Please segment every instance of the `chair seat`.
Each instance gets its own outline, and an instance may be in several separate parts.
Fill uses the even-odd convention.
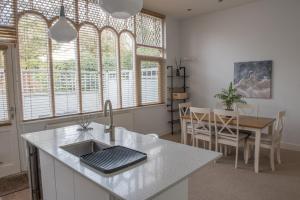
[[[196,128],[194,131],[195,134],[201,134],[206,135],[210,135],[208,132],[209,131],[201,128]],[[215,134],[213,130],[211,130],[211,131],[211,135],[216,135]]]
[[[187,134],[192,134],[192,127],[191,123],[188,123],[187,126]]]
[[[261,137],[261,142],[264,143],[271,143],[273,138],[272,139],[272,135],[266,134],[262,134]],[[255,135],[252,134],[248,139],[249,141],[254,143],[255,141]]]
[[[239,134],[239,138],[238,139],[239,141],[247,139],[249,136],[248,134],[240,133]],[[226,139],[231,140],[231,138],[228,136],[220,135],[217,137],[224,139]],[[236,139],[233,137],[232,140],[234,140]]]

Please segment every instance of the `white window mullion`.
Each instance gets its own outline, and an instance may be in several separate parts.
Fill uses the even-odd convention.
[[[48,38],[48,42],[49,46],[48,50],[49,54],[49,67],[50,83],[51,99],[52,115],[53,116],[55,116],[55,100],[54,83],[53,69],[53,65],[52,48],[52,42],[50,38]]]
[[[118,77],[118,100],[119,108],[123,108],[122,97],[122,82],[121,78],[122,74],[121,67],[121,62],[120,58],[121,60],[120,51],[120,35],[118,35],[118,40],[116,48],[117,48],[117,52],[118,66],[118,73],[117,71]]]

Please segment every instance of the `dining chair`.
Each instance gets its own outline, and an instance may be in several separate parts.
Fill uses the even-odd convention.
[[[187,103],[182,103],[178,104],[179,108],[180,123],[181,131],[183,128],[183,121],[182,117],[185,116],[190,116],[190,111],[191,103],[189,102],[185,102]],[[184,137],[188,137],[186,136],[188,135],[192,136],[192,127],[190,123],[187,123],[186,130],[186,134],[188,134]]]
[[[258,118],[259,114],[258,116],[258,106],[254,104],[247,104],[238,103],[234,104],[234,110],[238,112],[239,114],[240,115],[253,116],[257,118]],[[247,131],[243,130],[240,132],[242,132],[249,135],[249,137],[252,133],[253,135],[253,131]]]
[[[206,142],[208,142],[209,146],[209,150],[211,150],[212,149],[213,135],[211,123],[211,109],[209,108],[202,108],[190,107],[190,113],[192,129],[192,145],[198,147],[199,141],[200,140],[204,142],[204,148],[206,148]]]
[[[218,145],[221,144],[233,147],[235,147],[236,152],[235,163],[235,168],[237,168],[238,164],[238,157],[240,143],[244,145],[244,149],[245,151],[246,144],[246,140],[248,136],[247,134],[241,133],[240,134],[239,127],[239,116],[238,112],[234,111],[229,111],[225,110],[215,109],[214,112],[215,137],[215,147],[217,152],[218,150]]]
[[[285,111],[282,111],[277,114],[275,123],[273,129],[273,133],[271,134],[262,134],[261,137],[261,143],[260,148],[269,149],[270,151],[270,164],[272,171],[275,171],[275,152],[276,150],[278,164],[281,164],[280,145],[282,137],[284,125],[284,120],[286,113]],[[255,137],[256,136],[252,135],[248,138],[246,148],[246,156],[245,160],[246,164],[248,163],[250,151],[250,146],[254,146],[255,144]]]
[[[257,117],[259,116],[259,110],[258,105],[252,104],[248,104],[236,103],[234,106],[234,110],[236,110],[239,114],[240,115],[254,116]]]

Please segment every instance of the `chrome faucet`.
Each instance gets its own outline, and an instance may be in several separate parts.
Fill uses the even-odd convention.
[[[110,100],[106,100],[105,102],[104,109],[104,117],[108,117],[108,111],[109,113],[110,120],[109,127],[107,128],[105,128],[105,133],[110,133],[110,140],[113,141],[115,140],[115,135],[113,121],[113,117],[112,104]]]

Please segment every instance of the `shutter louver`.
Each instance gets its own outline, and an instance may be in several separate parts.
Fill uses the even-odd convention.
[[[118,47],[117,36],[112,30],[108,29],[102,31],[101,40],[101,45],[102,63],[103,95],[104,101],[107,100],[111,100],[113,108],[120,108],[120,103],[119,82],[118,57],[118,50],[117,52]]]
[[[77,64],[77,50],[76,40],[72,41],[68,43],[58,43],[52,39],[52,52],[53,66],[53,70],[55,101],[55,115],[60,116],[76,114],[80,112],[79,99],[78,71]]]
[[[6,49],[0,47],[0,122],[1,124],[6,122],[9,121],[8,110],[8,106],[7,85],[7,76],[6,72],[7,62]]]
[[[79,34],[80,46],[80,59],[81,81],[82,105],[83,112],[93,112],[102,110],[101,89],[100,72],[99,55],[99,38],[97,30],[94,26],[89,25],[85,25],[80,28]]]
[[[0,2],[0,9],[5,12],[0,13],[0,40],[19,41],[19,47],[21,88],[22,92],[23,120],[35,120],[76,114],[102,111],[104,100],[111,100],[114,109],[119,109],[158,103],[162,103],[161,84],[161,65],[164,54],[164,35],[163,16],[158,14],[152,15],[144,10],[137,15],[124,20],[111,17],[96,4],[89,0],[63,0],[66,11],[66,16],[69,21],[78,31],[78,39],[69,43],[58,43],[48,38],[48,27],[56,21],[60,6],[62,0],[20,0],[16,1],[4,0]],[[19,16],[18,22],[14,16]]]
[[[50,84],[50,76],[48,40],[48,28],[46,22],[40,17],[35,15],[29,14],[25,14],[20,20],[18,26],[19,51],[20,57],[20,66],[22,86],[22,94],[23,114],[24,120],[35,119],[47,118],[52,116],[52,108]]]
[[[121,76],[122,98],[122,108],[131,107],[137,106],[136,105],[136,86],[135,75],[134,46],[134,42],[132,37],[128,32],[127,34],[126,32],[121,34],[120,39],[120,50]]]
[[[17,38],[16,37],[16,32],[15,23],[16,21],[15,16],[14,5],[14,1],[10,0],[1,0],[0,3],[0,41],[11,42],[15,42]]]

